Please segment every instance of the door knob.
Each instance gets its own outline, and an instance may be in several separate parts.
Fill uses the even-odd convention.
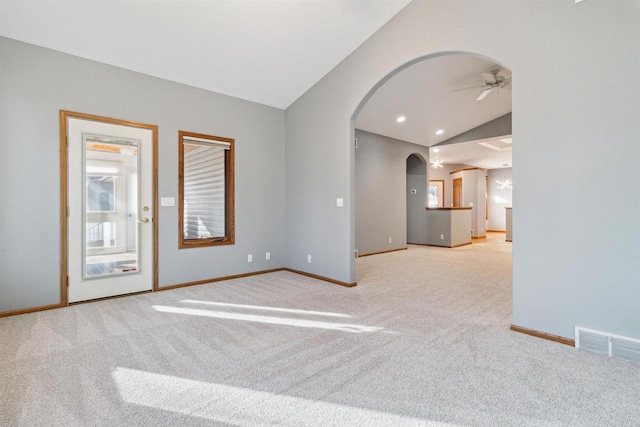
[[[139,222],[145,223],[145,224],[149,222],[149,218],[147,217],[145,217],[141,219],[140,218]]]

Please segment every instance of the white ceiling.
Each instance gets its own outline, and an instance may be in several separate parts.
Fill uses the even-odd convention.
[[[411,0],[306,0],[118,1],[0,0],[0,35],[131,70],[247,100],[285,109],[403,8]],[[422,145],[431,146],[503,115],[511,111],[511,92],[491,93],[482,101],[474,101],[482,89],[455,92],[451,89],[483,84],[481,73],[498,67],[489,61],[469,55],[450,55],[427,60],[406,69],[389,80],[373,95],[356,120],[356,128]],[[446,148],[450,154],[445,163],[461,163],[482,167],[489,162],[503,164],[506,160],[480,159],[477,151],[459,154],[460,148]],[[396,123],[396,117],[401,114],[408,118],[403,124]],[[435,136],[436,129],[445,129],[444,135]]]
[[[512,144],[506,144],[499,140],[512,137],[510,135],[500,137],[460,143],[444,145],[430,148],[430,161],[440,160],[444,164],[459,164],[477,167],[484,169],[498,169],[508,167],[512,167],[512,151],[505,149],[501,151],[497,151],[479,143],[484,143],[495,146],[499,148],[510,147]]]
[[[185,84],[283,109],[291,104],[403,8],[411,0],[299,0],[130,1],[16,1],[0,0],[0,35],[108,64]]]
[[[510,90],[494,91],[481,101],[475,101],[483,88],[453,92],[454,89],[482,85],[484,81],[480,74],[500,67],[494,63],[478,57],[460,54],[443,56],[423,61],[400,72],[383,85],[371,98],[364,107],[355,122],[356,128],[397,139],[427,146],[431,146],[511,112],[512,107]],[[398,123],[395,119],[400,115],[406,116],[406,122]],[[500,74],[510,78],[511,73],[504,69]],[[439,136],[434,133],[440,128],[445,132]]]

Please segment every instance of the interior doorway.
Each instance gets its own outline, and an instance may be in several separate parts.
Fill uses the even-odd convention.
[[[461,207],[462,205],[462,177],[453,179],[453,207]]]
[[[406,161],[406,213],[407,217],[406,221],[407,235],[406,240],[408,244],[422,244],[426,242],[426,212],[428,187],[427,182],[427,169],[426,160],[418,154],[414,153],[409,156]]]
[[[361,247],[373,241],[378,243],[370,252],[382,252],[391,241],[387,237],[400,232],[396,212],[406,201],[391,197],[400,192],[394,189],[405,183],[400,181],[400,166],[406,159],[407,143],[429,148],[427,175],[429,192],[426,206],[435,210],[442,209],[437,215],[448,215],[446,211],[456,207],[472,208],[471,224],[459,223],[449,231],[450,235],[477,237],[484,236],[488,228],[486,175],[478,173],[472,179],[451,174],[458,170],[489,169],[473,163],[477,160],[474,153],[451,162],[447,157],[449,150],[462,142],[474,140],[478,150],[488,150],[506,156],[511,134],[511,71],[492,59],[473,54],[453,52],[443,52],[415,59],[398,67],[378,82],[362,100],[352,115],[353,125],[353,136],[358,138],[357,149],[353,149],[353,191],[355,203],[353,246],[361,252]],[[447,232],[430,233],[437,228],[425,221],[429,243],[438,246],[439,240],[446,240]],[[362,209],[359,200],[363,198],[385,202],[376,209]],[[376,156],[370,155],[365,159],[361,147],[375,143]],[[491,169],[506,167],[507,161],[502,161]],[[352,265],[356,280],[356,261]],[[370,185],[382,180],[385,185]],[[489,184],[496,180],[489,175]],[[378,144],[383,138],[388,144]],[[392,141],[398,142],[394,149]],[[415,149],[408,153],[422,151]]]
[[[61,221],[62,244],[63,302],[71,303],[151,290],[157,286],[156,270],[157,266],[157,221],[153,220],[157,209],[156,198],[157,127],[82,114],[61,111],[62,145],[61,149],[62,179],[64,186],[62,205],[65,209],[66,221]]]

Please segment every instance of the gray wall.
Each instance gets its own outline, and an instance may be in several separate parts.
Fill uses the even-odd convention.
[[[0,232],[0,311],[4,311],[58,303],[60,286],[59,189],[59,109],[68,110],[159,125],[159,196],[178,197],[177,170],[178,129],[235,138],[236,142],[235,182],[236,186],[236,244],[231,246],[178,250],[178,228],[177,207],[159,208],[159,281],[161,286],[284,266],[285,232],[284,111],[132,72],[0,37],[0,198],[2,202]],[[254,263],[247,263],[247,253],[254,253]],[[265,251],[271,251],[272,259],[265,262]]]
[[[519,190],[514,196],[515,214],[513,324],[571,338],[577,325],[640,338],[640,192],[636,191],[640,180],[640,88],[637,77],[640,73],[640,2],[560,1],[477,2],[471,1],[414,1],[286,110],[287,265],[345,281],[355,280],[354,246],[355,238],[355,179],[352,119],[368,96],[399,69],[423,58],[445,52],[471,52],[488,57],[513,71],[513,136],[519,141],[513,152],[514,178]],[[592,170],[613,169],[619,172],[616,192]],[[611,64],[615,64],[616,77],[602,92],[600,75],[611,75]],[[312,269],[303,260],[308,250],[319,255]],[[607,141],[615,141],[616,149],[603,155],[602,146]],[[554,180],[539,180],[541,164]],[[335,209],[335,198],[344,196],[346,208]],[[566,167],[578,163],[580,168]]]
[[[488,180],[489,218],[487,224],[487,229],[505,231],[506,221],[505,207],[512,207],[512,189],[499,189],[496,180],[502,181],[506,178],[512,181],[512,168],[502,168],[500,169],[493,169],[488,171]]]
[[[428,162],[428,148],[410,143],[363,131],[356,130],[355,134],[358,141],[355,158],[356,236],[356,247],[360,255],[407,247],[407,238],[407,158],[416,152]],[[426,212],[426,185],[422,188],[425,194],[421,211],[424,219]],[[388,242],[390,236],[393,243]]]
[[[426,243],[426,230],[427,224],[426,219],[427,193],[427,165],[428,159],[421,158],[417,155],[413,154],[407,158],[407,170],[405,195],[406,199],[407,231],[406,241],[409,243]],[[415,195],[411,192],[415,189]]]
[[[427,229],[427,239],[426,243],[430,245],[450,247],[452,240],[451,211],[439,210],[430,210],[427,211],[427,218],[429,225]]]
[[[512,113],[507,114],[502,116],[481,125],[468,131],[464,132],[435,145],[446,145],[479,140],[512,134]]]
[[[461,210],[461,209],[450,210],[444,209],[428,209],[427,214],[428,225],[427,232],[427,239],[426,243],[430,245],[450,247],[455,247],[472,242],[470,231],[472,210],[468,209]]]

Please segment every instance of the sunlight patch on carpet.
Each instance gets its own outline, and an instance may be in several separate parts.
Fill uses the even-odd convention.
[[[329,312],[311,311],[307,310],[283,308],[277,307],[261,306],[238,304],[205,301],[193,300],[181,300],[180,303],[199,304],[204,305],[225,307],[234,308],[281,312],[286,313],[310,315],[346,318],[351,318],[352,316],[346,314]]]
[[[199,316],[223,319],[244,321],[309,328],[314,328],[356,333],[370,332],[378,332],[383,330],[384,328],[379,327],[340,323],[335,323],[293,318],[278,317],[228,312],[215,311],[196,309],[178,307],[154,305],[153,309],[160,312],[176,314]]]
[[[312,422],[318,422],[325,426],[363,425],[370,426],[391,426],[454,427],[458,425],[392,414],[374,410],[352,407],[339,404],[220,384],[213,383],[121,367],[117,367],[111,375],[123,400],[128,403],[225,423],[238,423],[238,425],[264,425],[297,426]]]

